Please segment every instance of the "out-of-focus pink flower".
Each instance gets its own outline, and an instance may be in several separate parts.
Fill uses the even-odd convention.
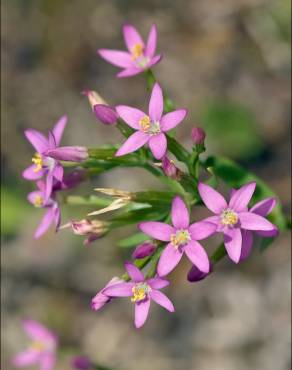
[[[177,265],[185,252],[190,261],[204,273],[209,273],[210,265],[208,256],[204,248],[198,241],[206,238],[217,230],[215,225],[207,222],[203,224],[199,222],[194,223],[190,225],[190,221],[189,212],[185,204],[181,198],[177,196],[172,201],[171,217],[173,226],[160,222],[144,222],[139,225],[140,230],[153,238],[161,241],[168,242],[160,257],[157,268],[158,276],[164,276],[171,272]]]
[[[125,267],[129,276],[133,280],[130,282],[124,282],[106,287],[103,293],[111,297],[131,297],[131,301],[135,304],[135,325],[137,329],[143,326],[149,314],[150,304],[151,300],[153,300],[170,312],[174,312],[174,307],[172,303],[159,289],[163,288],[169,285],[169,281],[166,280],[159,277],[149,279],[145,279],[143,274],[133,263],[126,262]]]
[[[122,71],[117,74],[117,77],[129,77],[140,73],[150,68],[156,64],[162,59],[162,55],[155,55],[157,42],[157,29],[155,25],[152,25],[146,44],[144,42],[136,28],[129,24],[125,24],[123,27],[123,35],[128,51],[124,51],[104,49],[99,49],[98,53],[103,59],[116,66],[122,68]]]
[[[167,141],[165,132],[171,130],[181,123],[187,114],[187,110],[183,109],[176,110],[163,115],[163,95],[162,90],[158,83],[155,83],[151,95],[149,105],[149,111],[148,115],[138,109],[122,105],[116,107],[116,110],[120,117],[132,128],[137,131],[129,137],[116,153],[116,156],[122,156],[135,151],[147,143],[149,146],[151,151],[156,159],[161,159],[165,155],[167,148]]]
[[[56,149],[60,144],[64,129],[67,124],[67,116],[62,116],[55,125],[52,131],[49,131],[48,139],[39,131],[32,129],[25,130],[25,136],[35,149],[36,153],[32,159],[33,165],[24,170],[22,176],[26,179],[35,181],[40,179],[44,176],[46,176],[46,187],[45,202],[49,199],[52,191],[54,180],[62,181],[64,172],[63,168],[59,162],[53,158],[45,154],[49,150]]]
[[[39,365],[40,370],[51,370],[55,369],[57,341],[58,342],[56,335],[43,325],[36,321],[30,320],[25,320],[23,323],[24,332],[25,331],[32,341],[29,347],[25,350],[16,355],[12,360],[14,366],[19,367],[25,367],[35,365]]]
[[[145,242],[137,246],[132,254],[132,258],[135,259],[141,259],[149,256],[153,254],[156,249],[155,245],[153,243],[149,242]]]
[[[239,189],[233,191],[228,204],[223,196],[210,186],[202,183],[198,184],[198,190],[203,201],[207,208],[212,211],[215,215],[200,221],[201,226],[204,222],[213,223],[217,228],[208,235],[211,235],[217,232],[223,233],[225,248],[231,260],[237,263],[248,255],[252,246],[252,233],[249,231],[255,231],[265,235],[273,236],[277,234],[277,227],[262,216],[267,214],[266,209],[269,202],[265,203],[267,200],[263,201],[249,211],[247,207],[255,190],[256,184],[254,181],[243,186]],[[261,206],[265,211],[261,210]]]
[[[125,281],[117,277],[113,277],[102,290],[98,292],[92,300],[91,303],[91,308],[96,311],[102,308],[105,304],[110,302],[112,299],[112,298],[104,293],[105,289],[111,286],[122,283]]]
[[[91,361],[90,360],[87,356],[77,356],[73,358],[71,363],[73,368],[79,370],[88,370],[92,369],[93,366]]]

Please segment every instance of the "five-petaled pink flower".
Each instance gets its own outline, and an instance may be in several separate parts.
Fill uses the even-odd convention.
[[[16,355],[12,360],[14,366],[19,367],[24,367],[34,365],[39,365],[41,370],[53,370],[55,367],[56,357],[57,339],[56,335],[44,326],[38,322],[31,320],[25,320],[23,323],[24,330],[31,339],[32,341],[30,347]]]
[[[149,113],[148,115],[138,109],[121,105],[116,107],[116,110],[120,117],[131,127],[137,131],[130,136],[117,152],[115,156],[121,156],[135,151],[147,143],[156,159],[160,159],[165,155],[167,148],[167,141],[165,133],[166,132],[176,127],[185,117],[187,113],[187,110],[181,109],[170,112],[163,115],[163,95],[162,90],[158,83],[155,83],[151,95],[149,105]]]
[[[157,40],[157,29],[155,25],[152,25],[146,44],[145,44],[138,31],[132,25],[126,24],[123,27],[123,33],[128,52],[124,51],[104,49],[99,49],[98,53],[101,57],[115,66],[123,68],[123,70],[117,74],[117,77],[129,77],[140,73],[150,68],[161,60],[162,55],[155,55]]]
[[[44,176],[46,176],[46,189],[45,200],[48,201],[52,191],[54,180],[62,181],[64,172],[63,168],[59,162],[45,153],[49,150],[56,149],[59,145],[65,128],[67,124],[67,117],[63,115],[55,125],[52,131],[49,131],[48,139],[39,131],[32,129],[25,130],[25,135],[36,151],[36,155],[31,159],[34,164],[27,168],[22,174],[25,179],[30,180],[38,180]]]
[[[248,204],[255,190],[256,184],[254,181],[243,186],[239,189],[233,191],[229,203],[227,203],[223,196],[218,192],[208,185],[200,183],[198,187],[199,192],[202,199],[207,208],[216,214],[203,220],[200,223],[208,222],[217,226],[215,232],[223,233],[225,247],[230,259],[237,263],[248,255],[252,244],[252,234],[250,231],[264,232],[274,236],[277,232],[277,227],[263,217],[269,212],[260,210],[262,205],[264,208],[268,205],[260,203],[248,211]]]
[[[157,277],[146,279],[141,271],[132,263],[126,262],[125,265],[126,270],[132,281],[112,285],[104,289],[103,294],[112,297],[131,297],[131,301],[135,304],[135,325],[137,329],[143,326],[148,316],[150,307],[151,299],[163,307],[170,312],[174,312],[174,307],[170,300],[161,292],[158,290],[169,285],[167,280]]]
[[[141,231],[155,239],[166,242],[169,242],[161,254],[158,265],[157,270],[159,276],[165,276],[175,268],[180,261],[184,253],[185,252],[190,261],[199,268],[199,270],[205,273],[208,273],[210,269],[209,259],[207,253],[198,241],[206,238],[211,234],[215,232],[216,228],[214,224],[206,222],[205,223],[197,222],[190,225],[189,211],[181,198],[176,196],[172,203],[171,216],[173,226],[160,222],[145,222],[140,224],[139,227]]]

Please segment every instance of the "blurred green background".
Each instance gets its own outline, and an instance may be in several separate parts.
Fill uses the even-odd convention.
[[[87,88],[96,90],[113,104],[125,104],[146,107],[149,98],[143,76],[119,80],[114,77],[117,69],[97,57],[96,50],[102,47],[124,49],[121,27],[124,22],[133,23],[145,37],[154,21],[159,28],[158,50],[164,54],[164,60],[154,69],[158,80],[167,90],[177,106],[189,108],[188,118],[178,131],[178,139],[189,147],[191,128],[198,124],[207,130],[207,154],[224,154],[236,160],[265,180],[279,196],[288,215],[290,207],[289,128],[290,102],[290,45],[291,5],[289,0],[182,0],[178,1],[88,0],[3,0],[2,5],[2,92],[1,96],[2,130],[2,221],[2,349],[1,368],[11,370],[9,358],[27,344],[19,323],[23,317],[29,317],[42,321],[60,334],[61,342],[69,349],[60,354],[57,370],[69,369],[70,356],[74,351],[87,354],[101,364],[118,369],[149,370],[149,365],[158,370],[198,369],[203,370],[285,370],[290,368],[290,308],[291,298],[290,275],[290,245],[288,233],[283,233],[263,255],[255,248],[249,260],[237,266],[225,260],[211,278],[197,284],[188,284],[185,278],[190,264],[185,260],[171,276],[173,283],[167,292],[176,305],[176,313],[171,316],[156,306],[152,308],[150,319],[142,331],[134,331],[132,307],[127,300],[116,301],[98,314],[89,309],[90,299],[111,277],[122,273],[122,262],[131,252],[117,248],[117,240],[130,234],[131,229],[120,230],[86,249],[82,244],[82,238],[63,231],[56,236],[52,231],[37,242],[31,238],[43,211],[34,209],[26,202],[26,193],[32,189],[32,184],[21,179],[21,172],[30,162],[33,150],[24,138],[23,129],[30,127],[46,132],[61,115],[68,113],[69,123],[62,142],[66,145],[98,145],[121,142],[122,138],[115,128],[102,126],[95,120],[81,91]],[[158,184],[141,170],[122,169],[100,176],[93,183],[85,185],[78,193],[91,194],[94,187],[118,187],[125,190],[155,188]],[[63,213],[63,222],[83,216],[85,210],[67,206]],[[203,213],[199,208],[194,217],[199,219]]]

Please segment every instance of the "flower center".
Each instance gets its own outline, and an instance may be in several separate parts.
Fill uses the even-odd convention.
[[[45,350],[46,347],[45,346],[42,342],[38,341],[35,341],[31,343],[30,348],[33,350],[41,352],[41,351]]]
[[[135,60],[142,56],[143,55],[144,47],[141,43],[136,43],[131,49],[132,55],[132,59]]]
[[[221,215],[221,223],[226,226],[230,225],[234,226],[233,225],[237,224],[238,220],[238,215],[232,210],[228,208],[229,209],[224,210]]]
[[[43,200],[42,196],[38,195],[36,195],[34,201],[34,206],[37,207],[42,207],[43,205]]]
[[[41,155],[38,153],[36,153],[34,157],[33,156],[32,161],[36,166],[33,170],[34,172],[38,172],[42,169],[43,165],[43,161]]]
[[[161,124],[157,121],[153,122],[151,121],[149,116],[146,115],[139,120],[139,124],[143,132],[147,133],[151,135],[155,135],[161,132],[160,125]]]
[[[150,286],[146,283],[138,283],[140,284],[136,284],[132,289],[133,295],[131,299],[131,301],[135,303],[135,302],[144,300],[148,294],[151,290]]]
[[[171,242],[173,246],[177,248],[177,247],[187,244],[191,239],[189,232],[186,230],[177,230],[175,234],[171,234],[170,239]]]

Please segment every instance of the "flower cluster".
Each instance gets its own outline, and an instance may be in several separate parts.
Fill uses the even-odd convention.
[[[84,244],[88,245],[119,227],[136,223],[139,232],[122,242],[123,246],[136,247],[131,255],[132,261],[124,262],[126,273],[120,277],[114,277],[92,298],[91,307],[95,312],[119,297],[127,297],[134,304],[136,329],[142,327],[147,319],[152,301],[173,313],[174,305],[161,290],[170,284],[166,277],[174,270],[185,254],[191,264],[187,277],[188,281],[195,282],[204,279],[214,271],[217,262],[226,255],[235,263],[241,262],[249,256],[255,241],[254,235],[273,239],[278,233],[278,227],[266,218],[273,210],[277,203],[272,191],[253,180],[255,176],[248,174],[249,182],[245,183],[241,180],[228,179],[228,174],[216,170],[219,157],[203,159],[199,156],[205,151],[206,132],[198,126],[190,129],[191,150],[187,149],[175,139],[174,129],[184,121],[187,115],[187,109],[175,109],[173,104],[156,79],[150,68],[161,60],[161,55],[156,55],[157,33],[156,25],[152,26],[146,44],[134,26],[126,24],[122,29],[128,51],[101,49],[97,52],[102,58],[116,66],[123,68],[117,77],[127,77],[142,73],[146,78],[148,87],[151,91],[147,114],[138,108],[125,105],[109,105],[94,90],[87,90],[83,93],[88,97],[93,114],[102,124],[117,128],[126,139],[121,146],[106,146],[99,148],[87,148],[80,146],[60,146],[61,138],[67,123],[67,117],[63,116],[49,132],[48,137],[33,129],[26,130],[25,135],[37,152],[32,159],[33,164],[22,173],[24,178],[35,182],[37,189],[28,194],[28,200],[36,207],[45,209],[45,214],[35,233],[35,238],[40,238],[53,223],[57,231],[70,227],[75,234],[85,236]],[[102,188],[94,189],[104,196],[71,196],[62,198],[65,202],[99,208],[80,220],[71,219],[61,227],[59,192],[73,188],[86,179],[118,167],[140,167],[157,177],[167,189],[162,191],[152,190],[136,192]],[[15,366],[23,366],[38,363],[43,370],[50,370],[54,367],[56,339],[47,329],[35,322],[27,321],[23,327],[34,342],[28,350],[14,358]],[[222,243],[211,256],[203,242],[216,234],[223,234]],[[211,184],[218,183],[218,177],[231,189],[228,201]],[[204,219],[192,221],[192,216],[200,207],[204,206],[213,214]],[[79,356],[72,363],[75,368],[88,369],[92,367],[90,360]],[[118,214],[105,220],[92,217],[114,212]],[[69,173],[63,167],[74,168]],[[203,183],[202,177],[211,174]],[[264,199],[260,196],[261,192],[268,196]],[[278,210],[277,222],[282,215]],[[256,194],[256,185],[260,191]]]

